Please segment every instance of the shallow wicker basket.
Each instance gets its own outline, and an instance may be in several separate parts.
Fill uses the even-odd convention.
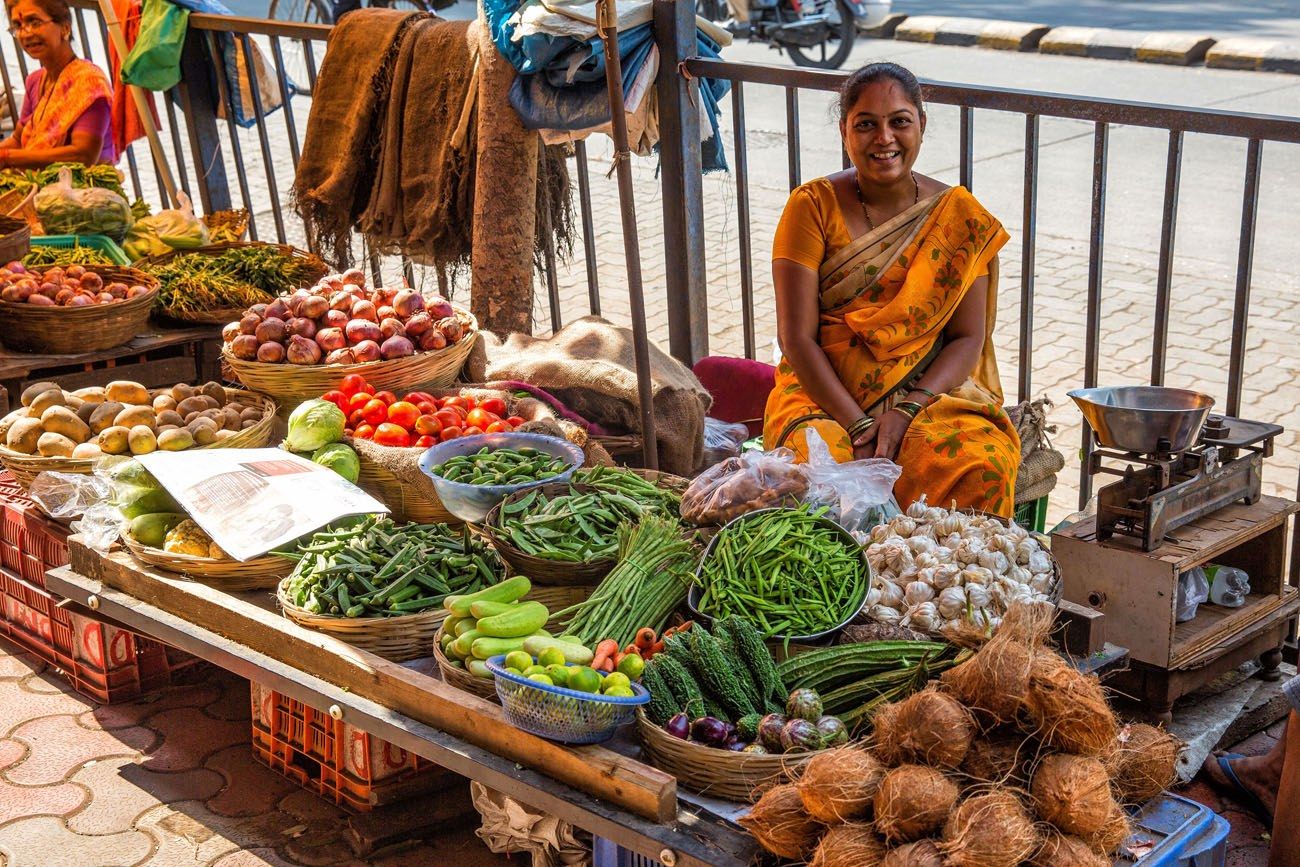
[[[31,228],[25,220],[18,217],[4,215],[0,217],[0,264],[20,260],[30,252]]]
[[[182,256],[217,256],[231,249],[270,247],[277,249],[284,255],[300,260],[310,269],[307,276],[300,286],[310,286],[329,272],[328,266],[315,254],[287,245],[262,242],[241,242],[211,244],[191,249],[177,250],[161,255],[146,257],[137,261],[135,267],[150,273],[155,269],[161,267]],[[238,320],[243,315],[245,308],[235,307],[188,313],[160,311],[167,318],[186,322],[223,325]]]
[[[118,346],[145,332],[151,308],[156,298],[159,283],[153,276],[134,269],[111,266],[90,265],[85,270],[101,275],[105,284],[118,282],[149,287],[149,291],[135,298],[108,304],[96,304],[79,307],[39,306],[26,303],[0,301],[0,339],[7,348],[18,351],[63,354],[94,352]]]
[[[455,344],[441,350],[417,353],[404,358],[354,364],[311,365],[271,364],[239,359],[230,354],[228,345],[223,348],[222,359],[242,384],[251,390],[270,395],[287,408],[336,388],[341,380],[349,374],[360,374],[375,390],[406,391],[424,386],[433,387],[449,386],[455,381],[478,338],[478,322],[472,315],[463,311],[456,312],[467,327],[465,336]]]
[[[649,763],[674,776],[687,789],[721,799],[745,803],[754,802],[762,792],[785,779],[787,774],[795,775],[817,752],[778,755],[768,754],[751,754],[704,746],[673,737],[651,722],[642,710],[638,710],[636,724],[645,757]]]
[[[482,678],[472,675],[465,668],[453,666],[450,660],[441,649],[440,642],[442,631],[440,627],[432,645],[433,655],[445,682],[457,688],[498,704],[499,702],[494,678]]]
[[[503,559],[515,573],[527,575],[534,584],[550,586],[590,586],[598,584],[613,568],[617,561],[614,557],[584,562],[557,561],[531,555],[514,546],[500,527],[502,507],[507,503],[515,501],[536,491],[548,496],[562,495],[572,488],[580,493],[593,492],[599,490],[591,486],[560,483],[525,489],[508,496],[489,511],[483,523],[484,532]]]
[[[242,562],[231,559],[218,559],[178,554],[144,546],[123,534],[122,541],[136,559],[169,571],[181,574],[188,578],[231,592],[276,588],[282,578],[292,570],[294,563],[282,557],[266,556]]]
[[[24,454],[10,450],[0,444],[0,463],[14,475],[15,479],[25,490],[29,489],[36,476],[43,471],[85,474],[92,473],[97,459],[78,459]],[[228,438],[199,448],[261,448],[269,443],[276,412],[275,402],[262,395],[234,388],[225,388],[228,400],[238,399],[242,402],[255,403],[262,407],[262,415],[258,422]],[[157,394],[161,390],[153,390],[150,394]]]
[[[401,662],[428,656],[431,644],[448,613],[441,607],[422,612],[386,617],[355,618],[313,614],[293,604],[284,593],[283,580],[277,590],[277,598],[284,615],[299,625],[315,630],[395,662]]]

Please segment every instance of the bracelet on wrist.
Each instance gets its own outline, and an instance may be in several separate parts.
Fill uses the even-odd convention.
[[[908,401],[903,401],[894,405],[892,409],[898,411],[906,416],[910,419],[915,419],[916,415],[924,409],[919,403]]]
[[[919,392],[927,397],[927,404],[937,399],[937,395],[933,392],[925,388],[917,386],[915,386],[911,389],[911,393],[915,393]]]
[[[874,418],[865,415],[848,427],[847,432],[851,441],[867,431],[874,423]]]

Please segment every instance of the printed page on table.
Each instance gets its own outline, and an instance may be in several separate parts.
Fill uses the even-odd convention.
[[[330,469],[278,448],[194,450],[182,453],[158,452],[139,456],[139,460],[202,529],[233,559],[247,561],[345,516],[388,512],[387,507]]]

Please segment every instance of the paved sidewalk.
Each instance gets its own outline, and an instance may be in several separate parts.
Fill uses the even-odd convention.
[[[454,864],[458,867],[499,867],[510,862],[489,852],[469,829],[443,834],[439,839],[368,861],[355,859],[340,834],[344,827],[342,810],[256,763],[251,752],[248,685],[244,679],[213,668],[201,681],[120,705],[100,706],[76,693],[39,659],[0,639],[0,867],[262,867],[296,867],[409,867]]]

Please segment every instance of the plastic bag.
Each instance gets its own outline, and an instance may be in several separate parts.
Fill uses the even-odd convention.
[[[1235,567],[1227,566],[1209,565],[1205,570],[1210,583],[1210,600],[1213,604],[1228,607],[1241,607],[1245,602],[1250,592],[1249,576],[1245,571]]]
[[[177,192],[180,208],[161,211],[136,221],[127,234],[123,249],[133,261],[150,256],[167,254],[175,249],[192,249],[208,243],[209,237],[207,228],[202,221],[195,216],[191,200],[184,192]]]
[[[704,466],[711,466],[731,457],[739,455],[743,445],[750,435],[746,424],[730,423],[706,416],[704,430]]]
[[[885,458],[871,458],[840,463],[835,461],[825,440],[815,428],[809,426],[806,431],[808,458],[805,470],[810,482],[810,488],[804,501],[810,505],[828,508],[826,515],[864,542],[871,528],[902,513],[892,495],[892,489],[902,472],[902,467]]]
[[[186,34],[190,10],[163,0],[144,0],[138,34],[135,42],[122,63],[120,77],[123,82],[153,91],[167,91],[181,81],[180,60]]]
[[[59,170],[58,181],[46,186],[37,193],[34,200],[35,209],[46,234],[104,234],[118,242],[123,240],[134,219],[129,203],[120,194],[101,187],[74,188],[71,169],[64,167]]]
[[[110,504],[111,487],[106,477],[98,472],[94,474],[80,474],[53,472],[42,472],[36,476],[28,493],[52,518],[66,522],[74,518],[70,525],[73,532],[80,534],[86,546],[100,553],[106,553],[120,535],[121,517],[116,508]]]
[[[796,506],[803,502],[809,487],[809,480],[804,468],[794,463],[794,453],[781,447],[770,452],[751,452],[725,459],[696,477],[683,495],[681,506],[682,518],[697,524],[724,524],[743,514],[759,509],[786,506]]]
[[[1177,594],[1176,622],[1185,622],[1195,618],[1199,605],[1209,599],[1210,587],[1204,568],[1196,567],[1179,575]]]

